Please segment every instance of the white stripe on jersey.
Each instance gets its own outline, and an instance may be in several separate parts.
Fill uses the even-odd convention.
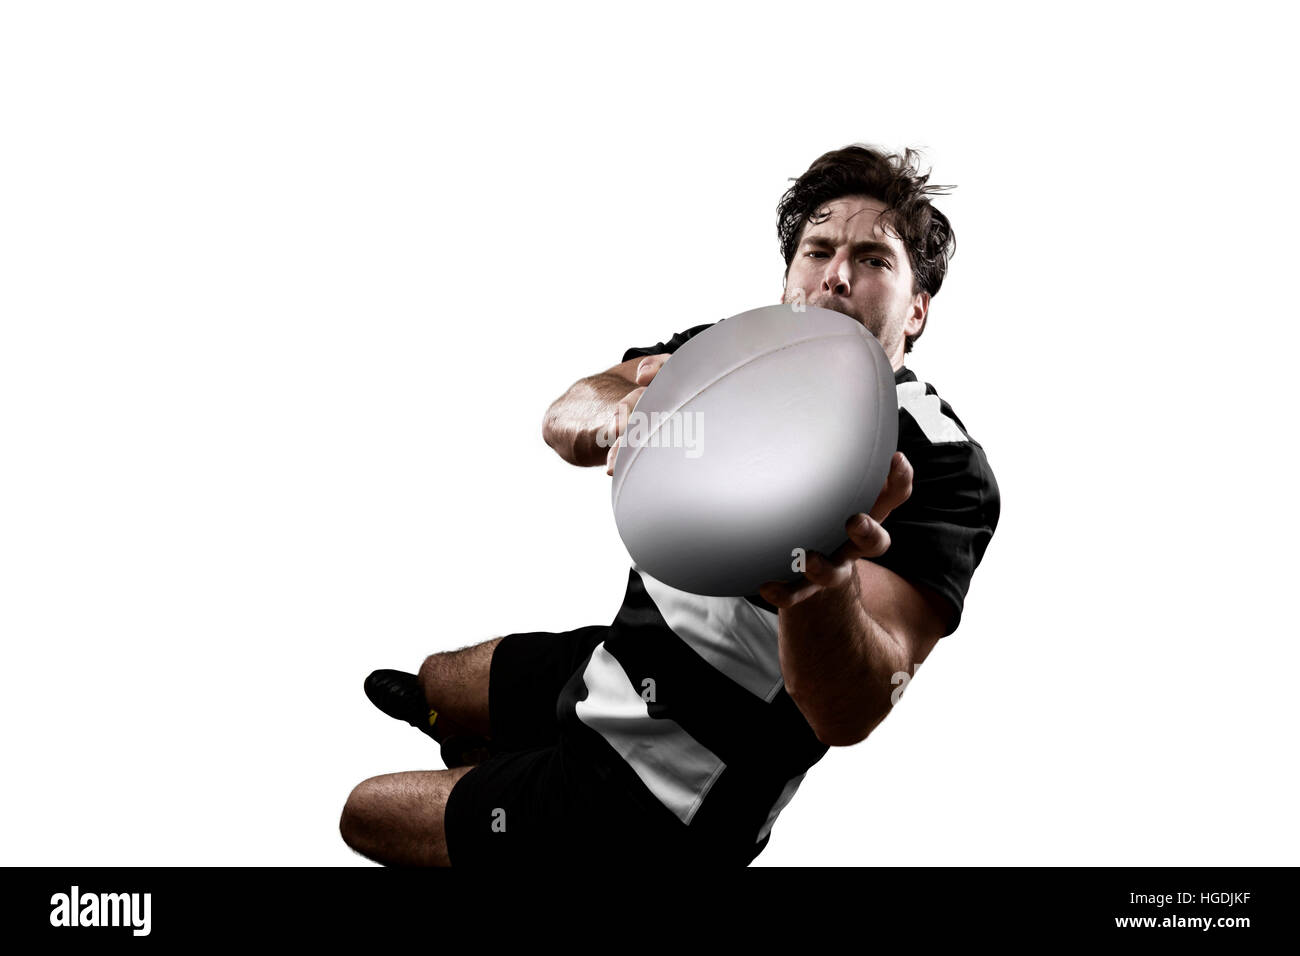
[[[656,798],[686,824],[690,823],[709,790],[725,768],[724,763],[673,720],[652,718],[646,703],[621,666],[602,643],[593,652],[582,677],[589,694],[576,704],[576,714],[581,721],[604,738],[622,757]]]
[[[783,676],[779,664],[778,619],[776,614],[753,605],[743,598],[705,596],[674,589],[637,567],[647,592],[673,632],[713,667],[766,702],[771,702],[783,686]]]
[[[739,597],[704,596],[673,588],[638,568],[645,589],[673,632],[713,667],[766,702],[771,702],[784,685],[779,661],[778,616]],[[790,801],[807,773],[789,781],[773,805],[755,842],[761,842],[770,832],[778,816]]]
[[[926,393],[926,384],[919,381],[902,383],[897,386],[897,394],[900,407],[906,410],[919,426],[931,443],[954,442],[966,442],[970,439],[953,420],[942,412],[939,396]]]

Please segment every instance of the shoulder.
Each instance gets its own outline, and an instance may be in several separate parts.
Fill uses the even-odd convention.
[[[900,423],[908,426],[909,438],[913,441],[921,440],[930,444],[939,444],[952,442],[978,444],[971,436],[948,402],[942,399],[933,385],[918,379],[910,369],[902,368],[896,374],[897,399],[900,411]]]
[[[667,353],[672,354],[693,337],[711,327],[717,323],[705,323],[677,333],[668,339],[651,346],[630,348],[623,355],[623,361],[627,361],[633,358]]]
[[[899,413],[899,449],[911,459],[946,461],[950,467],[964,461],[970,470],[978,473],[991,483],[995,484],[986,453],[981,443],[974,438],[948,402],[943,399],[933,385],[917,378],[911,370],[905,368],[896,373],[896,384]]]
[[[913,507],[933,506],[945,512],[952,508],[974,508],[991,528],[996,526],[1001,506],[1000,488],[983,445],[975,439],[949,403],[942,398],[932,384],[919,379],[905,367],[896,374],[899,415],[898,449],[906,455],[914,470]]]

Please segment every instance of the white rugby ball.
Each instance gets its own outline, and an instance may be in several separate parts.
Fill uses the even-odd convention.
[[[756,594],[763,582],[798,580],[798,549],[829,554],[847,540],[845,525],[851,515],[869,511],[885,482],[898,437],[897,394],[892,367],[877,339],[852,317],[813,306],[774,305],[745,312],[719,322],[682,345],[660,369],[630,415],[615,465],[612,494],[615,525],[637,568],[673,587],[702,595],[739,596]]]

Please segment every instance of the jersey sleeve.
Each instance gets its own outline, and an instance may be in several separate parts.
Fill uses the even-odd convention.
[[[623,356],[622,361],[627,361],[633,358],[666,353],[674,353],[680,346],[693,337],[716,323],[706,323],[675,334],[665,342],[661,342],[652,346],[628,349]]]
[[[945,636],[957,630],[970,583],[996,528],[1000,513],[1000,490],[983,448],[966,434],[959,421],[927,386],[922,385],[930,394],[921,393],[929,407],[908,409],[901,399],[899,447],[914,468],[913,489],[910,498],[892,512],[883,524],[892,541],[886,553],[872,560],[913,583],[933,590],[950,606],[950,616]]]

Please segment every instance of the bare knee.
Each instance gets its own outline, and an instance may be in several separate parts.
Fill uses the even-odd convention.
[[[391,812],[385,804],[385,795],[379,783],[380,778],[370,778],[354,787],[345,803],[340,820],[340,834],[347,845],[358,853],[378,862],[385,862],[385,819]]]
[[[410,866],[450,866],[445,837],[444,820],[446,803],[454,784],[472,768],[464,767],[448,771],[423,771],[382,775],[365,780],[354,788],[346,801],[340,820],[340,834],[349,847],[368,858],[387,865]]]
[[[426,658],[419,670],[419,680],[430,706],[461,727],[484,737],[491,735],[488,708],[488,690],[492,656],[502,638],[497,638],[460,650],[433,654]]]

